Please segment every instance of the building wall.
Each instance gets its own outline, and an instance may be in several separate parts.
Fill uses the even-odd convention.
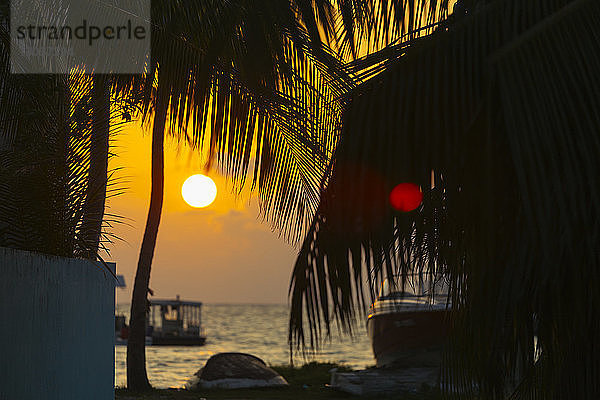
[[[0,248],[0,400],[40,400],[44,399],[69,400],[114,400],[114,296],[115,278],[102,264],[80,259],[69,259],[4,248]],[[115,264],[109,264],[114,273]]]

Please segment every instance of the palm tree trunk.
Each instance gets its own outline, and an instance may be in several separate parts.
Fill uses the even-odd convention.
[[[145,360],[145,337],[147,310],[147,296],[152,262],[161,216],[164,192],[164,133],[169,102],[169,93],[159,83],[156,105],[152,138],[152,181],[150,205],[135,278],[132,298],[130,324],[127,352],[127,381],[128,389],[136,391],[145,391],[151,388],[147,376]]]
[[[94,73],[91,99],[92,103],[92,126],[90,155],[89,176],[81,230],[84,243],[82,255],[83,257],[95,260],[99,248],[105,204],[107,181],[109,145],[110,105],[110,89],[108,76]]]

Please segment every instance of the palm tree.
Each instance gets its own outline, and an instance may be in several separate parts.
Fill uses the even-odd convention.
[[[317,42],[311,41],[309,32],[301,23],[313,27],[313,33],[317,32],[312,6],[302,11],[302,20],[297,19],[298,10],[276,1],[263,3],[206,1],[197,3],[153,2],[152,62],[148,71],[143,77],[121,77],[116,84],[118,94],[141,93],[140,101],[145,121],[153,111],[152,183],[150,206],[133,289],[128,347],[128,388],[138,391],[150,388],[145,369],[144,338],[148,288],[153,255],[161,214],[164,182],[163,161],[164,128],[169,124],[170,132],[200,148],[204,142],[207,126],[210,134],[208,151],[224,172],[231,175],[238,188],[244,184],[249,166],[254,168],[252,184],[257,186],[262,200],[262,213],[273,217],[273,223],[292,220],[284,234],[290,237],[297,236],[307,222],[304,212],[316,210],[320,184],[334,143],[329,134],[339,124],[340,96],[350,84],[333,56]],[[316,6],[326,24],[330,12],[326,4]]]
[[[380,2],[368,0],[310,2],[301,0],[290,3],[273,2],[251,3],[242,0],[231,2],[213,0],[196,3],[153,4],[153,66],[147,76],[152,78],[158,73],[157,89],[151,79],[123,84],[123,93],[142,87],[144,111],[154,104],[156,116],[153,131],[153,185],[150,208],[136,275],[132,304],[130,337],[128,347],[128,387],[137,390],[150,388],[145,372],[144,349],[145,310],[151,263],[159,224],[163,193],[162,154],[162,135],[168,112],[172,128],[179,135],[186,131],[188,120],[193,120],[194,135],[188,139],[197,148],[204,142],[204,129],[210,121],[210,152],[224,172],[232,176],[239,189],[244,185],[251,156],[255,158],[252,187],[258,186],[262,214],[292,242],[297,241],[310,225],[310,216],[314,214],[339,135],[341,108],[356,80],[341,68],[338,59],[356,55],[363,41],[375,48],[396,39],[389,31],[388,25],[400,34],[415,35],[414,26],[432,21],[447,14],[447,9],[434,2],[430,5],[420,4],[408,11],[400,1]],[[322,43],[322,39],[338,48],[338,58]],[[167,86],[163,100],[156,101],[162,85]]]
[[[103,74],[98,74],[93,76],[92,86],[90,96],[92,123],[90,142],[89,181],[87,186],[86,197],[82,219],[82,230],[86,236],[84,240],[87,244],[87,252],[80,255],[95,260],[102,245],[101,240],[102,228],[107,190],[108,174],[110,123],[110,77]]]
[[[384,277],[422,272],[445,275],[450,283],[453,308],[451,344],[443,368],[445,389],[456,395],[487,398],[597,398],[600,394],[600,354],[596,343],[600,327],[600,291],[592,283],[600,271],[597,249],[600,230],[600,196],[598,183],[600,118],[596,107],[600,102],[598,19],[600,3],[586,0],[542,1],[499,0],[460,2],[451,18],[442,18],[421,35],[409,36],[383,50],[347,65],[366,80],[356,88],[346,109],[332,173],[296,263],[291,286],[290,345],[301,346],[305,341],[305,317],[312,345],[316,346],[334,322],[349,332],[364,307],[364,294],[371,294]],[[397,213],[387,205],[387,195],[394,184],[405,181],[420,183],[425,196],[422,207],[414,213]],[[368,276],[368,289],[363,289],[364,276]]]
[[[80,72],[69,75],[19,75],[10,73],[10,34],[8,30],[8,1],[0,3],[0,83],[0,150],[2,167],[0,173],[0,245],[27,250],[70,257],[86,255],[95,259],[99,244],[110,236],[107,232],[102,232],[103,213],[94,215],[95,224],[90,225],[85,222],[89,220],[89,201],[91,197],[102,198],[101,207],[103,211],[107,180],[106,159],[104,170],[94,174],[94,138],[97,124],[108,126],[112,117],[114,127],[119,128],[115,114],[105,113],[99,116],[93,111],[100,106],[95,98],[91,79]],[[96,195],[93,181],[99,175],[104,188]],[[12,57],[18,58],[17,50],[13,50]]]

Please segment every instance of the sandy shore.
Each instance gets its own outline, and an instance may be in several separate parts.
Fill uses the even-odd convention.
[[[132,393],[122,389],[117,389],[115,393],[115,400],[204,400],[218,400],[222,399],[237,400],[268,400],[272,399],[285,400],[336,400],[349,399],[372,400],[402,399],[409,400],[436,400],[440,398],[438,394],[420,394],[400,396],[396,394],[387,396],[383,395],[358,397],[327,387],[330,380],[329,372],[333,367],[342,370],[348,370],[343,366],[327,363],[311,363],[298,368],[294,368],[286,366],[273,366],[289,383],[289,387],[278,388],[243,389],[229,390],[206,390],[195,392],[185,390],[163,389],[154,390],[148,393],[140,394]]]

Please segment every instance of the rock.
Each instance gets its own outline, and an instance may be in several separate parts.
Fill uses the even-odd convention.
[[[230,389],[260,387],[279,387],[288,385],[287,381],[275,371],[267,366],[261,359],[250,354],[238,353],[220,353],[211,357],[205,364],[186,385],[187,388],[191,390],[220,388],[218,389]]]

